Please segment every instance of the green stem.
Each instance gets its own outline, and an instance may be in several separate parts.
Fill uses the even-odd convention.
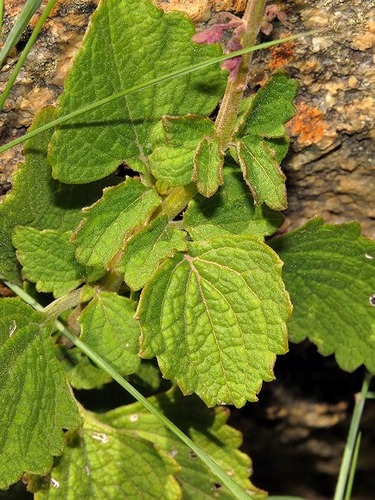
[[[162,214],[169,216],[170,221],[179,214],[186,207],[189,202],[197,192],[197,188],[195,183],[192,183],[186,186],[177,187],[172,190],[170,194],[166,197],[153,214],[153,219]]]
[[[31,296],[20,287],[19,286],[5,280],[3,280],[3,282],[7,287],[13,291],[28,304],[38,311],[43,312],[44,312],[44,309],[42,305],[41,305]]]
[[[313,30],[308,32],[277,40],[263,43],[257,46],[246,48],[235,52],[210,59],[189,67],[177,70],[166,75],[160,76],[147,82],[139,84],[135,86],[109,96],[58,118],[8,143],[0,147],[0,153],[1,153],[35,136],[59,125],[63,124],[92,110],[101,107],[126,95],[134,93],[180,76],[188,74],[202,69],[213,64],[220,63],[230,58],[243,55],[255,51],[271,47],[309,35],[315,34],[323,30]],[[87,123],[88,127],[91,124]]]
[[[0,0],[0,37],[2,33],[3,20],[4,8],[4,0]]]
[[[27,0],[24,6],[22,11],[18,17],[3,46],[0,53],[0,67],[2,66],[6,58],[10,52],[15,46],[20,39],[23,32],[32,17],[42,2],[42,0]]]
[[[57,299],[44,308],[44,312],[48,317],[50,319],[56,318],[65,311],[74,307],[78,305],[80,302],[81,289],[77,289]]]
[[[334,500],[343,500],[350,470],[354,450],[361,418],[370,383],[372,376],[371,374],[367,372],[364,379],[360,393],[356,395],[354,409],[345,448],[341,466],[334,497]]]
[[[220,105],[220,109],[215,124],[216,134],[220,142],[220,147],[223,152],[227,149],[229,141],[233,132],[240,104],[243,97],[243,92],[247,81],[252,53],[247,53],[243,57],[235,79],[228,78],[226,90]],[[263,15],[266,0],[249,0],[242,21],[245,26],[245,32],[242,38],[243,47],[246,49],[254,46],[257,38]],[[166,214],[171,220],[182,211],[197,192],[196,184],[193,183],[187,186],[175,188],[167,198],[163,202],[155,213],[154,217],[161,214]]]
[[[113,292],[118,293],[121,287],[124,282],[124,276],[118,272],[112,270],[107,272],[103,278],[98,283],[101,289],[109,292]],[[109,266],[115,268],[116,266],[114,262],[116,260],[117,264],[123,254],[123,250],[118,253],[120,254],[115,256]]]
[[[352,459],[351,464],[347,485],[345,496],[345,500],[350,500],[351,498],[354,480],[356,468],[358,460],[360,446],[361,440],[361,432],[359,432],[356,441]]]
[[[239,108],[247,82],[252,58],[252,53],[248,53],[243,57],[235,78],[229,78],[226,89],[215,124],[216,134],[219,139],[221,148],[223,152],[227,149],[233,132],[238,114]],[[246,28],[241,40],[245,49],[254,46],[257,38],[262,21],[266,0],[249,0],[242,20]]]
[[[98,366],[102,369],[116,381],[151,413],[161,420],[166,427],[174,434],[198,456],[218,479],[226,486],[236,499],[241,500],[248,500],[249,496],[239,487],[237,483],[230,478],[214,461],[207,453],[198,446],[187,436],[156,407],[115,370],[114,368],[95,352],[86,344],[68,330],[60,321],[56,320],[55,327]],[[20,287],[4,280],[4,283],[25,301],[37,310],[43,312],[44,308],[30,296]]]
[[[0,98],[0,110],[2,109],[15,81],[22,66],[35,42],[45,22],[49,15],[57,0],[49,0],[49,1],[44,10],[37,23],[33,32],[15,66],[11,74],[3,92]],[[40,3],[40,1],[36,3]]]

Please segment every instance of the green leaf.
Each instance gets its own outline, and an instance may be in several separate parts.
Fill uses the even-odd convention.
[[[52,132],[48,131],[33,138],[26,142],[24,150],[26,161],[17,171],[12,179],[13,187],[0,207],[0,277],[16,283],[21,283],[20,271],[11,239],[14,228],[19,225],[30,226],[39,229],[57,229],[61,231],[72,230],[77,226],[82,217],[81,208],[90,205],[100,196],[104,185],[112,185],[118,181],[115,177],[84,186],[69,186],[52,179],[50,166],[47,160],[47,146]],[[55,118],[55,108],[46,108],[37,115],[30,130],[34,130]]]
[[[240,165],[242,169],[244,178],[252,193],[256,204],[266,203],[271,208],[275,210],[282,210],[287,207],[285,181],[286,178],[280,167],[275,154],[265,141],[259,137],[253,136],[246,136],[236,143],[238,157]]]
[[[217,404],[232,404],[242,407],[247,400],[255,402],[263,380],[268,382],[274,378],[272,368],[277,354],[285,353],[287,348],[286,322],[290,314],[290,304],[281,279],[281,262],[270,248],[257,239],[249,236],[231,236],[189,244],[189,256],[179,254],[163,263],[143,289],[137,312],[142,331],[141,344],[141,356],[147,358],[157,356],[164,377],[175,380],[185,394],[195,392],[210,406]]]
[[[229,410],[225,408],[208,409],[197,397],[183,397],[179,391],[173,389],[165,393],[149,399],[158,408],[181,429],[202,449],[207,452],[225,472],[254,498],[263,498],[265,494],[253,486],[249,479],[249,475],[251,471],[251,462],[248,456],[238,450],[242,442],[241,434],[226,424],[229,414]],[[129,433],[156,445],[176,461],[181,468],[174,474],[182,490],[182,498],[219,499],[232,499],[233,497],[223,485],[218,484],[218,480],[195,454],[177,438],[169,432],[157,418],[150,413],[139,403],[118,408],[101,416],[102,421],[124,433]]]
[[[192,147],[184,146],[161,146],[155,149],[149,157],[151,172],[154,177],[159,181],[165,182],[168,186],[172,187],[185,186],[192,182],[194,171],[194,157],[196,145]]]
[[[196,30],[191,21],[179,13],[165,14],[146,0],[108,0],[101,3],[92,17],[91,26],[85,40],[84,46],[78,54],[66,83],[60,103],[59,115],[63,115],[112,94],[170,72],[221,54],[220,46],[199,45],[190,41]],[[184,115],[188,113],[208,115],[215,109],[224,90],[226,75],[217,65],[200,70],[164,84],[143,89],[140,93],[131,94],[87,113],[74,121],[74,125],[60,127],[52,140],[50,157],[55,177],[64,182],[73,183],[83,183],[104,177],[115,170],[124,159],[132,168],[144,172],[148,171],[147,156],[151,153],[150,130],[165,115]]]
[[[122,248],[124,241],[136,227],[143,225],[149,216],[159,203],[160,200],[155,191],[147,188],[138,181],[128,177],[122,184],[105,190],[102,198],[90,208],[84,210],[85,217],[74,238],[77,248],[76,255],[79,261],[90,267],[89,278],[95,280],[103,276],[110,267],[111,261]]]
[[[36,283],[36,290],[43,292],[52,292],[55,297],[59,297],[76,288],[83,282],[85,271],[84,267],[77,262],[75,256],[75,249],[70,240],[71,232],[61,232],[57,230],[46,230],[40,231],[36,229],[28,227],[17,227],[12,238],[13,243],[17,250],[17,257],[23,267],[22,273],[25,278]]]
[[[196,147],[204,136],[210,136],[214,134],[214,123],[209,118],[192,114],[189,114],[185,116],[164,116],[162,120],[163,131],[166,143],[171,146],[187,146]]]
[[[137,386],[143,389],[150,390],[154,393],[160,388],[161,382],[161,376],[160,371],[156,363],[143,359],[136,373],[131,375],[129,378],[132,384]]]
[[[196,168],[195,161],[196,151],[203,137],[214,135],[214,125],[212,121],[204,117],[193,115],[188,115],[181,117],[175,117],[169,116],[163,117],[161,130],[158,124],[153,130],[153,139],[156,145],[152,153],[149,157],[151,171],[155,178],[168,184],[173,187],[188,185],[192,181]]]
[[[272,245],[284,261],[283,278],[290,293],[294,308],[292,318],[289,324],[290,339],[294,342],[300,342],[307,338],[317,345],[320,353],[324,355],[334,354],[339,365],[343,370],[352,371],[363,363],[371,373],[375,373],[375,308],[370,301],[375,291],[375,242],[360,236],[360,226],[356,223],[336,225],[324,224],[322,219],[314,218],[298,230],[272,241]]]
[[[180,488],[173,476],[176,466],[171,458],[161,451],[152,443],[138,436],[133,432],[126,429],[118,429],[107,422],[106,414],[94,414],[81,409],[84,419],[84,427],[77,432],[69,432],[66,436],[66,445],[64,454],[56,463],[51,472],[49,482],[32,480],[28,487],[37,492],[36,496],[38,500],[54,500],[71,498],[94,499],[138,499],[180,499]]]
[[[140,330],[138,325],[134,318],[136,303],[128,298],[123,297],[111,292],[97,291],[95,297],[85,308],[81,314],[79,320],[82,327],[80,339],[97,352],[121,374],[126,375],[136,372],[140,363],[140,359],[138,355]]]
[[[239,138],[246,135],[257,135],[261,137],[272,138],[279,138],[285,136],[285,128],[284,124],[292,118],[296,112],[292,102],[295,98],[298,90],[298,84],[285,73],[281,72],[274,74],[263,87],[259,90],[254,98],[252,98],[251,105],[244,121],[244,128],[237,132]]]
[[[251,194],[244,183],[239,169],[226,166],[223,171],[224,184],[215,195],[208,199],[198,195],[190,202],[183,219],[183,226],[190,234],[194,240],[206,240],[222,235],[244,234],[257,236],[262,238],[274,233],[283,221],[283,217],[280,213],[272,211],[265,205],[255,206]]]
[[[2,298],[0,302],[0,427],[2,431],[0,435],[0,489],[4,489],[21,478],[24,472],[44,475],[51,469],[54,455],[62,454],[64,441],[62,430],[77,427],[80,423],[78,411],[73,399],[69,392],[63,372],[54,355],[50,336],[52,328],[43,314],[35,311],[29,306],[17,299]]]
[[[197,188],[199,193],[206,197],[212,197],[217,190],[219,186],[223,184],[222,169],[224,161],[224,157],[220,150],[218,139],[210,137],[205,137],[200,143],[195,155],[194,162],[195,169],[193,179],[197,184]]]
[[[112,381],[111,377],[101,369],[97,367],[90,361],[88,357],[77,348],[68,348],[62,345],[56,345],[55,350],[56,356],[60,362],[70,384],[76,389],[82,389],[89,390],[102,387],[105,384]]]
[[[119,265],[119,270],[124,273],[124,281],[134,290],[140,290],[150,278],[161,261],[168,257],[173,255],[177,250],[182,251],[186,250],[186,242],[185,244],[186,233],[173,228],[170,224],[167,216],[159,216],[139,232],[132,237],[129,241]]]
[[[286,154],[289,142],[285,132],[285,123],[295,115],[295,109],[292,102],[296,95],[298,88],[298,84],[284,73],[276,73],[259,92],[244,105],[243,109],[248,108],[239,119],[240,123],[236,132],[236,150],[233,154],[238,160],[243,171],[244,177],[252,192],[256,203],[265,203],[271,208],[278,210],[285,209],[287,205],[285,185],[285,177],[280,168],[279,164]]]

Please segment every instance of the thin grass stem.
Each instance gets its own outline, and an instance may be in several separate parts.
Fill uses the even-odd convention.
[[[345,500],[349,500],[351,499],[352,491],[357,464],[361,440],[361,432],[359,432],[356,441],[352,459],[347,485],[345,496]]]
[[[42,2],[42,0],[27,0],[22,11],[18,17],[16,22],[9,34],[4,44],[0,53],[0,67],[2,66],[6,58],[12,49],[13,49],[20,39],[24,30],[37,9],[38,9]]]
[[[3,92],[0,98],[0,111],[1,111],[8,96],[18,75],[20,70],[24,63],[40,32],[53,7],[56,4],[57,0],[49,0],[49,1],[39,19],[32,34],[20,56],[11,74]]]
[[[348,483],[348,479],[353,455],[357,438],[361,418],[370,383],[372,376],[371,374],[367,372],[364,379],[360,393],[356,395],[354,408],[348,435],[345,448],[339,475],[335,491],[334,500],[343,500],[344,498],[346,486]]]
[[[0,36],[1,38],[3,24],[4,8],[4,0],[0,0]]]
[[[180,69],[165,75],[160,76],[147,82],[139,84],[130,88],[106,97],[68,114],[58,118],[0,147],[0,153],[1,153],[35,136],[56,126],[61,125],[92,110],[116,100],[124,96],[134,93],[161,83],[205,68],[213,64],[220,63],[228,59],[246,54],[255,51],[271,47],[306,36],[315,34],[323,30],[313,30],[307,32],[277,40],[266,42],[253,47],[246,48],[232,53],[216,57],[191,66],[186,68]],[[91,125],[88,121],[87,126]]]

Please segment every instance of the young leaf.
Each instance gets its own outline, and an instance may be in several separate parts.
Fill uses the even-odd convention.
[[[249,186],[256,204],[266,203],[271,208],[275,210],[282,210],[287,207],[285,181],[286,178],[281,169],[274,153],[265,140],[256,136],[246,136],[236,143],[238,159],[243,172],[244,179]]]
[[[151,402],[168,416],[181,429],[190,436],[196,444],[210,455],[221,468],[225,471],[253,498],[265,498],[265,493],[255,488],[249,480],[251,465],[250,458],[238,450],[242,441],[240,433],[226,424],[230,411],[221,407],[211,411],[196,397],[183,397],[179,390],[173,389],[166,393],[150,398]],[[218,478],[214,476],[198,457],[164,427],[162,423],[150,413],[139,403],[118,408],[101,416],[102,421],[124,433],[129,433],[157,445],[164,452],[174,459],[181,468],[174,474],[182,490],[182,498],[223,499],[232,499],[233,497],[225,487],[218,483]]]
[[[63,450],[63,429],[74,428],[80,424],[80,418],[74,401],[68,390],[64,374],[54,355],[50,335],[53,327],[46,321],[46,317],[19,300],[2,298],[0,302],[0,426],[2,430],[0,434],[0,489],[6,489],[11,484],[19,480],[24,472],[44,475],[51,469],[54,455],[60,455]]]
[[[274,233],[283,221],[283,216],[278,212],[274,212],[265,205],[255,206],[251,194],[244,184],[240,169],[226,166],[223,171],[224,184],[216,194],[208,199],[198,195],[190,202],[183,219],[183,226],[190,234],[194,240],[207,240],[222,235],[247,234],[263,238]]]
[[[243,128],[237,131],[237,136],[240,137],[248,135],[252,136],[257,135],[261,137],[272,138],[280,138],[285,136],[285,123],[291,119],[296,113],[293,102],[298,90],[298,84],[285,73],[279,72],[274,74],[270,80],[258,91],[255,97],[250,102],[251,104],[244,121]]]
[[[51,179],[51,168],[47,160],[47,146],[52,132],[48,131],[33,138],[26,142],[24,150],[26,161],[17,171],[12,179],[13,187],[0,206],[0,277],[16,283],[21,283],[20,271],[11,238],[14,228],[19,225],[30,226],[39,229],[56,229],[63,231],[75,229],[82,217],[81,208],[90,205],[101,196],[104,185],[112,185],[119,181],[115,178],[107,179],[84,186],[70,186]],[[30,130],[33,130],[47,123],[55,117],[55,108],[46,108],[37,115]]]
[[[171,187],[185,186],[192,182],[194,171],[194,155],[197,144],[182,146],[170,146],[166,145],[156,148],[149,157],[150,168],[152,174],[158,181],[162,181]]]
[[[83,311],[80,316],[79,320],[82,327],[81,340],[83,341],[104,358],[122,375],[127,375],[136,372],[140,363],[140,359],[138,355],[140,330],[138,325],[134,318],[135,308],[136,303],[129,299],[110,292],[98,291],[93,299]]]
[[[281,279],[281,262],[270,248],[259,240],[249,236],[231,236],[188,244],[189,255],[178,254],[161,265],[143,290],[137,312],[142,331],[141,346],[141,355],[146,358],[157,356],[163,376],[176,380],[185,394],[195,392],[210,406],[217,404],[233,404],[240,407],[248,400],[254,402],[263,382],[273,380],[272,368],[277,354],[285,353],[287,348],[286,322],[290,314],[290,304]]]
[[[71,232],[63,232],[56,230],[46,230],[40,231],[36,229],[28,227],[17,227],[12,238],[13,243],[17,250],[17,257],[23,267],[22,273],[25,278],[35,283],[37,291],[46,292],[52,292],[55,297],[59,297],[78,287],[83,281],[85,269],[75,258],[75,249],[70,240]]]
[[[251,189],[256,203],[265,203],[271,208],[279,211],[287,207],[285,187],[285,177],[280,168],[279,163],[287,152],[288,140],[286,136],[284,124],[294,116],[295,110],[292,102],[297,92],[297,84],[284,73],[276,73],[267,83],[249,102],[249,110],[241,117],[240,124],[236,133],[237,138],[236,145],[236,155],[243,171],[244,177]],[[279,139],[275,143],[274,139]]]
[[[122,258],[118,267],[119,270],[124,273],[124,281],[134,290],[140,290],[150,278],[154,272],[159,263],[166,258],[172,256],[176,251],[182,251],[186,250],[186,242],[185,244],[186,233],[178,230],[171,227],[167,216],[159,216],[129,240]]]
[[[174,187],[187,185],[191,182],[194,175],[195,156],[196,150],[203,137],[214,135],[214,125],[212,121],[207,118],[193,115],[189,115],[181,117],[163,117],[161,131],[158,126],[153,131],[153,135],[156,146],[149,157],[149,161],[152,174],[159,180],[165,182]]]
[[[219,46],[198,45],[190,42],[195,30],[191,21],[179,13],[165,14],[148,0],[109,0],[102,2],[92,17],[91,26],[82,49],[77,56],[67,81],[60,105],[60,115],[64,115],[78,108],[122,90],[152,79],[173,69],[183,68],[220,54],[221,50]],[[208,115],[215,109],[224,90],[226,74],[217,67],[212,66],[158,86],[149,87],[140,93],[128,95],[100,108],[89,112],[74,121],[74,125],[60,127],[52,140],[50,157],[56,178],[67,183],[83,183],[101,178],[113,171],[124,160],[136,170],[144,172],[148,169],[147,156],[151,153],[150,130],[163,115],[183,115],[189,113]]]
[[[272,241],[272,246],[279,254],[284,261],[283,276],[294,306],[292,318],[289,324],[290,339],[294,342],[300,342],[307,338],[317,345],[320,353],[324,355],[334,354],[339,365],[343,370],[352,371],[363,363],[371,373],[375,373],[375,308],[372,299],[375,292],[375,242],[360,236],[360,226],[356,223],[336,225],[324,224],[322,219],[316,217],[299,229]]]
[[[109,268],[111,260],[122,248],[125,239],[135,228],[144,224],[149,216],[159,203],[160,200],[155,191],[147,188],[137,180],[129,178],[121,184],[105,190],[102,198],[90,208],[84,210],[85,217],[74,238],[77,248],[76,254],[79,261],[90,267],[88,279],[95,280],[103,276]]]
[[[175,499],[181,498],[179,485],[173,477],[176,467],[173,461],[152,443],[125,429],[117,429],[101,419],[105,420],[105,415],[95,414],[81,410],[84,417],[84,427],[78,432],[69,432],[66,436],[66,445],[64,454],[56,463],[51,472],[49,482],[44,482],[32,479],[29,484],[29,488],[36,492],[38,500],[64,500],[71,497],[73,491],[74,498],[111,499],[129,499],[133,498],[152,499],[158,498]]]
[[[220,150],[218,138],[210,137],[203,138],[198,147],[194,160],[194,167],[195,167],[193,179],[197,184],[197,188],[199,193],[208,198],[214,195],[219,186],[223,184],[222,169],[224,161],[224,157]]]

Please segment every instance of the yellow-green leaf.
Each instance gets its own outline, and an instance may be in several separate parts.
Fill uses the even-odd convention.
[[[281,277],[281,262],[273,251],[258,239],[248,236],[231,236],[189,244],[189,253],[185,255],[179,254],[163,263],[143,289],[137,313],[142,332],[141,345],[141,355],[146,358],[157,357],[163,375],[176,381],[185,394],[195,392],[210,406],[217,404],[231,404],[243,406],[247,400],[255,402],[263,381],[273,380],[273,366],[277,354],[285,354],[287,347],[286,322],[292,310]]]
[[[222,49],[217,45],[199,45],[190,41],[195,32],[194,26],[188,18],[180,13],[165,14],[148,0],[106,0],[101,3],[92,17],[90,28],[86,36],[84,46],[78,54],[66,82],[59,109],[59,115],[64,115],[95,101],[177,70],[219,55]],[[52,141],[50,159],[53,166],[55,177],[63,182],[74,183],[83,183],[104,177],[115,170],[121,162],[125,161],[136,170],[143,172],[148,170],[147,156],[151,153],[150,130],[165,115],[184,115],[188,113],[208,115],[215,109],[224,91],[226,76],[217,64],[204,69],[123,97],[111,103],[89,112],[74,121],[77,126],[60,126]]]
[[[136,227],[143,225],[147,220],[149,216],[159,203],[159,198],[155,191],[146,187],[140,182],[129,177],[125,182],[117,186],[105,189],[103,196],[97,203],[84,211],[84,219],[74,238],[77,249],[76,253],[78,260],[90,268],[90,280],[99,279],[110,267],[111,260],[123,248],[126,239]]]
[[[99,353],[108,362],[122,375],[127,375],[136,372],[140,363],[140,359],[138,355],[140,330],[138,325],[134,318],[136,302],[112,292],[97,291],[94,298],[85,308],[81,314],[79,320],[82,328],[81,333],[81,339],[95,351]]]
[[[23,267],[22,274],[25,278],[35,283],[37,291],[48,292],[52,292],[56,298],[61,296],[76,288],[84,281],[85,269],[75,258],[75,248],[70,241],[71,232],[63,232],[56,230],[46,230],[40,231],[36,229],[28,227],[17,227],[12,238],[13,243],[17,250],[17,256],[19,261]]]
[[[0,489],[5,489],[20,479],[25,472],[43,475],[47,474],[52,466],[54,456],[62,454],[64,446],[63,430],[77,427],[81,422],[76,405],[68,389],[64,374],[54,354],[51,338],[52,326],[47,320],[44,314],[37,312],[20,300],[1,298],[0,303],[0,449]]]
[[[375,242],[361,236],[359,223],[351,223],[336,225],[324,224],[322,219],[314,218],[299,229],[272,241],[272,246],[279,254],[284,261],[283,276],[294,307],[293,313],[289,326],[290,339],[294,342],[300,342],[307,338],[317,345],[320,353],[324,355],[334,354],[340,367],[348,371],[353,371],[363,363],[371,373],[375,373]]]

